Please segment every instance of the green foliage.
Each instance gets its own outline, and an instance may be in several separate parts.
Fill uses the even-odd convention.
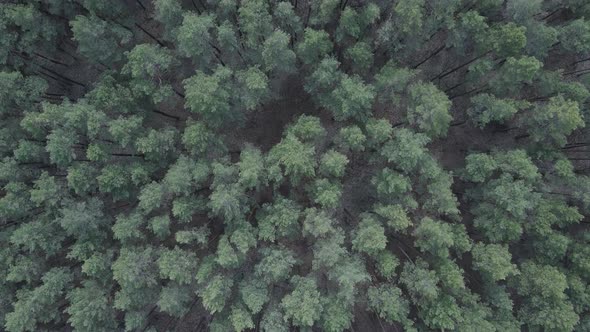
[[[426,217],[422,219],[420,223],[414,232],[416,246],[420,248],[421,251],[430,253],[436,256],[443,257],[447,257],[449,253],[448,249],[455,248],[460,252],[468,251],[470,248],[470,243],[463,225],[453,225],[430,219]]]
[[[355,71],[359,73],[363,73],[371,67],[373,63],[373,53],[371,47],[367,43],[363,42],[359,42],[354,45],[345,51],[345,56],[352,64]]]
[[[255,314],[261,311],[264,305],[269,299],[269,294],[268,290],[265,285],[260,283],[255,280],[248,280],[250,281],[245,281],[240,284],[240,293],[242,300],[246,305],[251,312]]]
[[[473,248],[472,253],[474,261],[474,268],[482,273],[485,277],[490,279],[493,281],[503,280],[509,276],[517,273],[516,267],[517,266],[511,263],[511,255],[507,247],[497,244],[488,244],[478,243]]]
[[[313,177],[315,173],[316,160],[315,159],[316,150],[313,146],[302,142],[293,135],[288,135],[280,141],[281,142],[273,147],[268,154],[267,160],[271,166],[281,169],[281,173],[289,177],[293,183],[297,183],[305,177]]]
[[[322,178],[315,181],[312,185],[310,191],[311,191],[314,202],[318,204],[324,208],[336,208],[338,205],[342,194],[342,190],[341,185],[337,182]]]
[[[409,87],[409,100],[407,117],[410,124],[415,125],[431,137],[436,137],[445,136],[453,116],[449,114],[451,103],[447,96],[434,85],[430,83],[417,83]]]
[[[360,39],[367,28],[374,24],[376,19],[380,17],[380,9],[375,3],[370,3],[361,11],[357,11],[348,6],[343,10],[339,19],[339,24],[335,35],[337,40],[341,41],[347,37],[352,37],[356,39]]]
[[[343,74],[340,70],[340,62],[333,57],[324,57],[319,63],[311,74],[306,78],[304,87],[305,91],[314,96],[323,107],[333,106],[333,108],[337,107],[333,93]]]
[[[82,16],[80,15],[70,22],[73,34],[73,38],[78,44],[78,52],[92,61],[99,63],[104,62],[109,63],[113,61],[119,61],[122,57],[122,53],[118,46],[123,44],[127,44],[130,40],[132,36],[131,32],[118,25],[114,25],[94,15],[88,16]]]
[[[248,146],[240,153],[240,161],[238,165],[239,169],[239,180],[240,184],[249,189],[257,188],[265,182],[264,171],[264,160],[262,154],[259,149]]]
[[[542,23],[538,23],[534,22],[529,23],[529,28],[527,28],[527,41],[526,52],[534,56],[538,59],[543,59],[547,57],[550,50],[556,42],[558,42],[559,33],[558,29],[548,25]]]
[[[241,223],[231,235],[230,242],[234,244],[238,250],[241,254],[246,254],[250,248],[256,247],[257,243],[257,230],[250,224],[246,222]]]
[[[7,49],[1,53],[7,53],[11,50],[22,52],[34,52],[36,48],[53,50],[60,29],[56,22],[46,15],[33,4],[28,4],[7,3],[0,7],[3,21],[1,28],[7,33],[2,40],[3,45]],[[2,64],[6,63],[7,54],[1,54],[0,59]],[[17,62],[14,66],[19,66]]]
[[[57,129],[47,136],[47,144],[46,149],[49,154],[50,161],[60,167],[64,167],[69,165],[75,158],[75,154],[72,147],[76,142],[76,135],[72,132],[67,132],[64,130]]]
[[[399,263],[399,259],[394,255],[387,251],[383,251],[377,255],[376,260],[376,266],[381,276],[387,279],[392,279],[395,275],[395,270]]]
[[[494,52],[496,52],[499,56],[504,57],[514,56],[519,54],[526,44],[526,27],[520,26],[510,21],[509,23],[496,25],[492,28],[488,37],[488,42]]]
[[[195,242],[201,245],[208,244],[208,238],[210,234],[210,230],[206,226],[202,226],[202,227],[186,230],[176,232],[175,237],[177,243],[182,244],[190,244]]]
[[[143,187],[139,195],[139,201],[138,208],[142,210],[146,213],[148,213],[155,209],[159,208],[162,203],[163,197],[165,193],[163,185],[155,182],[152,182]]]
[[[390,122],[386,119],[381,119],[369,118],[366,123],[365,128],[368,141],[368,144],[374,147],[379,145],[383,143],[391,137],[393,133],[393,127]]]
[[[36,253],[45,255],[45,257],[52,257],[62,246],[62,242],[65,236],[60,231],[57,225],[44,221],[36,221],[22,224],[10,234],[10,243],[24,252],[28,252],[28,254]]]
[[[374,212],[385,220],[387,226],[397,231],[402,231],[410,226],[412,223],[407,213],[406,209],[402,206],[398,204],[390,205],[377,204],[374,209]]]
[[[468,112],[471,119],[481,128],[492,122],[502,122],[510,119],[515,114],[516,114],[523,105],[517,101],[508,99],[506,100],[499,99],[489,94],[483,93],[471,98],[471,101],[473,105]]]
[[[204,117],[208,124],[219,125],[224,117],[230,116],[230,92],[228,88],[227,83],[232,74],[232,70],[219,66],[212,75],[207,75],[199,70],[194,76],[183,81],[186,92],[186,107],[192,111],[198,113]]]
[[[481,201],[472,209],[476,217],[474,223],[492,242],[504,242],[513,241],[521,237],[523,231],[522,226],[523,220],[538,203],[538,196],[533,189],[533,184],[540,178],[537,169],[524,150],[515,150],[506,152],[497,152],[491,155],[477,154],[472,155],[467,158],[466,173],[464,177],[472,181],[484,183],[471,192],[471,196]],[[487,180],[497,171],[501,171],[499,177]]]
[[[56,182],[54,177],[50,176],[47,172],[43,172],[39,178],[34,182],[34,186],[30,193],[30,198],[33,203],[37,206],[45,205],[46,207],[50,207],[55,206],[58,202],[58,194],[61,190],[60,186]]]
[[[352,240],[353,248],[358,251],[372,255],[376,254],[381,250],[385,249],[387,243],[387,239],[385,235],[385,230],[381,224],[373,218],[367,215],[359,224],[355,232]]]
[[[450,216],[455,216],[459,214],[457,199],[452,191],[453,179],[452,174],[446,172],[432,159],[426,159],[426,165],[423,171],[424,177],[425,177],[432,182],[427,184],[426,192],[426,196],[424,199],[423,208],[424,210]]]
[[[333,15],[339,4],[337,0],[321,0],[314,3],[312,9],[314,16],[310,19],[313,24],[319,25],[328,23],[332,19]]]
[[[184,155],[181,155],[174,164],[171,165],[164,178],[163,185],[158,186],[153,184],[154,188],[162,193],[169,192],[177,194],[190,194],[195,184],[194,181],[197,174],[193,174],[200,166],[190,158]]]
[[[279,73],[288,73],[294,70],[295,61],[296,55],[289,47],[290,38],[288,34],[280,30],[275,30],[264,42],[262,53],[262,58],[266,71],[275,71]]]
[[[344,258],[340,263],[332,267],[328,274],[328,278],[336,282],[339,286],[338,295],[342,300],[349,303],[353,302],[358,293],[359,288],[364,284],[370,280],[370,277],[366,270],[362,259],[357,256]]]
[[[213,135],[209,129],[204,123],[198,122],[190,122],[185,129],[181,139],[183,144],[187,150],[197,154],[201,154],[205,152],[214,139]]]
[[[516,218],[521,218],[525,215],[527,211],[533,207],[533,202],[534,196],[531,189],[527,184],[520,180],[513,181],[509,176],[504,176],[497,180],[492,180],[488,186],[488,190],[484,193],[484,199],[494,204],[496,208],[501,210]],[[500,236],[507,239],[517,239],[522,231],[518,225],[516,229],[512,229]],[[478,214],[482,214],[486,218],[490,218],[496,211],[490,211],[492,215],[486,215],[488,211],[484,210],[490,207],[482,204],[479,208]],[[507,231],[507,226],[503,228]],[[476,225],[479,223],[476,221]]]
[[[362,120],[366,119],[368,113],[370,113],[375,96],[374,88],[370,85],[365,83],[359,76],[344,76],[332,94],[333,102],[327,105],[326,105],[331,111],[336,120],[341,121],[351,118]]]
[[[280,248],[265,248],[261,250],[262,258],[254,267],[255,275],[262,278],[267,283],[272,283],[285,280],[289,278],[292,267],[296,264],[296,260],[292,251],[288,249],[278,247]]]
[[[60,225],[67,234],[81,240],[86,240],[90,238],[100,236],[101,234],[110,223],[108,216],[105,216],[103,210],[103,203],[99,200],[95,198],[84,202],[70,203],[62,207],[60,211],[61,216],[58,220]]]
[[[172,39],[175,29],[179,26],[182,21],[182,8],[180,2],[176,0],[154,0],[155,14],[155,18],[160,22],[164,24],[167,38]]]
[[[585,124],[577,102],[570,100],[566,100],[561,94],[556,97],[552,97],[546,104],[537,106],[533,111],[531,115],[527,120],[528,130],[534,140],[537,141],[547,140],[552,141],[559,146],[565,145],[567,141],[567,136],[576,129],[584,127]]]
[[[334,266],[341,261],[341,259],[345,256],[347,252],[343,245],[345,238],[342,231],[336,231],[335,233],[316,242],[313,249],[313,253],[314,255],[312,264],[313,270],[318,270],[323,267],[330,268]]]
[[[310,28],[305,28],[304,35],[302,41],[296,46],[297,55],[303,62],[309,65],[313,64],[325,58],[331,51],[333,47],[333,43],[331,42],[329,34],[323,30],[317,30]]]
[[[176,138],[176,130],[172,128],[166,128],[158,130],[153,129],[148,132],[146,136],[139,138],[136,142],[136,147],[139,153],[143,153],[147,160],[158,160],[166,157],[174,151]]]
[[[490,155],[481,153],[474,153],[466,156],[466,162],[467,164],[465,168],[466,173],[465,177],[471,181],[476,182],[482,182],[492,175],[497,168],[498,167],[496,161]]]
[[[123,290],[128,289],[132,289],[139,290],[156,286],[158,284],[157,263],[157,251],[151,247],[139,248],[124,248],[121,249],[119,256],[112,266],[113,272],[113,277],[119,284]]]
[[[209,255],[204,257],[201,263],[195,276],[195,278],[199,285],[202,285],[211,278],[215,268],[217,267],[214,255]]]
[[[289,328],[283,318],[283,314],[277,309],[268,310],[263,316],[261,323],[261,327],[263,331],[268,332],[274,331],[281,332],[288,332]]]
[[[563,45],[564,49],[571,52],[582,53],[587,53],[590,49],[588,45],[590,40],[590,24],[584,18],[574,20],[563,26],[560,32],[560,40]]]
[[[428,326],[432,328],[443,329],[453,329],[455,326],[457,321],[460,321],[461,317],[461,310],[452,296],[443,296],[437,301],[429,304],[424,307],[424,311],[422,314],[423,319]]]
[[[344,174],[347,165],[349,161],[346,156],[340,153],[333,150],[330,150],[321,157],[319,171],[326,176],[342,177]]]
[[[231,244],[226,235],[219,240],[217,248],[216,256],[216,262],[221,266],[226,268],[237,267],[240,262],[240,258],[238,254]]]
[[[358,151],[363,151],[365,148],[365,143],[367,139],[365,135],[362,131],[358,126],[349,126],[341,129],[339,133],[337,138],[338,144],[341,148],[345,150]]]
[[[585,127],[589,97],[590,5],[584,0],[373,1],[159,0],[39,0],[1,2],[0,14],[0,329],[8,331],[147,331],[185,329],[188,321],[215,332],[260,330],[269,332],[379,330],[431,331],[590,331],[590,233],[586,219],[590,208],[590,179],[587,161],[588,132]]]
[[[64,297],[66,288],[72,281],[73,277],[65,268],[54,268],[45,273],[42,279],[42,285],[30,290],[24,289],[18,293],[16,302],[11,312],[6,314],[5,323],[6,330],[11,332],[24,331],[30,331],[35,330],[36,323],[49,322],[59,315],[59,311],[53,304]]]
[[[105,1],[87,0],[82,0],[81,2],[84,7],[89,11],[94,14],[107,16],[112,17],[116,17],[124,8],[121,4],[116,1],[110,0]]]
[[[368,304],[369,308],[379,315],[380,318],[392,323],[397,322],[401,322],[405,324],[408,319],[409,311],[409,306],[408,301],[403,298],[401,290],[393,285],[381,285],[383,286],[369,288],[367,293],[368,299]]]
[[[396,15],[397,22],[396,26],[401,29],[401,33],[408,35],[411,35],[417,33],[421,30],[423,22],[423,11],[424,1],[418,0],[420,1],[403,0],[396,4],[393,10]]]
[[[405,68],[398,68],[393,61],[390,61],[385,64],[375,76],[376,83],[375,84],[378,94],[380,100],[387,102],[397,102],[400,100],[401,94],[412,80],[414,79],[417,73],[411,69]]]
[[[300,115],[294,123],[289,126],[286,131],[287,135],[292,135],[296,137],[303,142],[317,142],[326,136],[326,132],[320,121],[318,117],[306,115]]]
[[[353,315],[350,308],[336,297],[331,297],[326,300],[323,305],[322,321],[321,323],[323,328],[327,331],[343,331],[350,328],[353,320]]]
[[[291,34],[300,33],[303,29],[301,19],[295,12],[295,8],[290,2],[286,1],[279,1],[274,9],[273,15],[277,24],[281,30]]]
[[[400,283],[405,286],[414,301],[431,301],[436,299],[439,295],[440,290],[438,286],[439,278],[435,271],[431,270],[426,262],[421,260],[415,263],[407,262],[404,264],[402,272],[400,276]]]
[[[23,140],[18,141],[18,147],[13,151],[14,157],[14,161],[25,162],[30,162],[41,161],[45,152],[44,147],[38,144]]]
[[[190,196],[183,196],[175,199],[172,203],[172,216],[178,219],[181,223],[186,223],[190,222],[195,214],[201,210],[206,209],[206,203],[202,197],[196,197],[192,195]]]
[[[409,129],[401,128],[403,129],[395,130],[393,139],[386,142],[383,146],[380,152],[381,154],[388,162],[393,163],[405,171],[408,172],[412,170],[427,156],[427,152],[424,146],[430,142],[430,140],[426,135],[419,133],[415,133]]]
[[[210,31],[213,27],[214,23],[214,17],[209,15],[198,15],[190,12],[183,14],[182,23],[175,32],[175,36],[177,41],[178,52],[183,56],[199,60],[205,60],[211,51],[210,41],[212,38]]]
[[[268,78],[261,70],[256,67],[250,67],[246,70],[240,71],[236,73],[237,87],[241,93],[241,104],[248,110],[253,110],[260,106],[266,98],[268,91]]]
[[[92,90],[87,93],[86,98],[90,104],[95,106],[98,109],[106,111],[111,111],[115,113],[121,113],[126,114],[134,112],[136,110],[135,99],[130,88],[126,85],[122,84],[115,79],[112,74],[103,74],[94,85]]]
[[[132,78],[132,89],[138,93],[146,95],[151,95],[154,102],[158,102],[162,101],[172,93],[172,89],[170,85],[163,82],[163,79],[168,73],[177,63],[177,61],[170,50],[153,44],[141,44],[136,46],[130,51],[126,53],[128,60],[122,72],[129,74]]]
[[[47,82],[39,76],[24,76],[19,72],[14,71],[12,72],[2,70],[0,73],[0,87],[2,88],[2,92],[0,92],[0,100],[1,104],[0,109],[0,114],[3,114],[13,112],[17,109],[32,110],[35,108],[35,101],[47,90],[48,86]]]
[[[297,203],[291,200],[283,198],[279,198],[272,204],[268,203],[263,205],[262,209],[257,215],[257,219],[259,222],[259,237],[260,239],[274,242],[278,237],[287,237],[296,233],[300,211],[300,208]]]
[[[542,4],[542,1],[536,0],[532,1],[512,0],[507,2],[507,12],[515,21],[520,23],[524,23],[530,20],[536,13],[540,12]]]
[[[254,323],[250,314],[246,309],[242,307],[234,306],[231,311],[230,319],[235,330],[239,332],[245,330],[255,328]]]
[[[293,291],[284,297],[281,302],[281,306],[285,312],[284,318],[292,321],[295,326],[310,327],[319,319],[322,311],[321,296],[317,288],[316,281],[310,277],[302,277],[296,276],[292,278],[293,287],[294,287]]]
[[[247,207],[245,204],[246,197],[242,188],[237,185],[220,185],[213,191],[209,198],[208,206],[213,214],[217,216],[222,217],[226,220],[229,221],[240,219],[245,212]]]
[[[110,121],[109,126],[109,132],[114,139],[118,144],[124,148],[134,141],[140,132],[143,120],[142,117],[135,115],[128,117],[120,117],[114,120]]]
[[[539,235],[551,235],[553,228],[560,228],[577,223],[583,219],[583,216],[579,213],[577,208],[573,206],[568,206],[566,202],[559,200],[547,200],[547,199],[540,202],[536,208],[534,215],[535,222],[527,227]]]
[[[201,297],[203,305],[211,314],[222,311],[224,309],[227,300],[231,293],[233,282],[232,280],[226,277],[219,275],[212,277],[207,284],[203,289],[199,291],[199,296]]]
[[[157,304],[160,310],[173,316],[180,317],[184,316],[188,312],[191,299],[191,295],[185,287],[181,287],[172,285],[169,285],[162,288],[159,297]]]
[[[113,251],[103,253],[96,253],[86,259],[82,266],[82,272],[86,275],[100,279],[101,277],[108,278],[112,278],[111,270],[111,266],[113,259]]]
[[[373,178],[371,182],[375,187],[378,194],[382,197],[399,197],[404,194],[411,190],[411,183],[409,179],[405,176],[399,173],[388,168],[384,168]]]
[[[530,84],[535,76],[542,67],[542,63],[533,57],[524,56],[519,58],[509,57],[499,70],[498,74],[491,82],[492,87],[497,94],[509,95],[507,94],[518,92],[523,84]]]
[[[255,1],[249,1],[238,8],[238,20],[240,29],[244,35],[244,43],[249,47],[255,49],[260,47],[261,43],[272,31],[272,19],[269,10],[267,1],[253,0]]]
[[[176,247],[173,249],[166,249],[162,250],[157,262],[159,267],[160,275],[179,284],[191,284],[197,269],[198,259],[195,253],[191,252]]]
[[[319,210],[315,208],[310,208],[305,211],[305,218],[303,224],[303,230],[304,234],[309,234],[316,237],[320,237],[330,233],[334,231],[334,226],[333,228],[334,221],[325,210]]]
[[[570,330],[577,324],[579,317],[574,311],[573,306],[568,300],[564,290],[568,287],[566,277],[554,267],[545,265],[539,265],[529,262],[525,262],[521,267],[521,273],[517,281],[517,286],[518,294],[526,298],[526,302],[519,312],[519,315],[528,326],[532,328],[542,328],[565,331]]]
[[[217,41],[219,45],[222,49],[228,50],[236,50],[238,46],[238,41],[237,37],[236,28],[233,24],[226,20],[220,24],[217,28]]]
[[[5,274],[6,281],[18,283],[23,281],[30,285],[34,280],[39,280],[45,268],[41,260],[34,260],[29,257],[21,255],[13,258],[13,262],[8,268]]]
[[[565,298],[564,290],[567,288],[567,284],[565,276],[554,267],[538,265],[531,262],[526,262],[521,267],[521,274],[518,278],[518,294],[525,296],[535,296],[561,299]]]
[[[66,309],[70,317],[68,321],[77,331],[91,331],[104,332],[111,331],[116,328],[115,312],[112,308],[104,288],[99,284],[93,281],[86,281],[82,287],[73,289],[67,296],[68,301],[72,304]]]

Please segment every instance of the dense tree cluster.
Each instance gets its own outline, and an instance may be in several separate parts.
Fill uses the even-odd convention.
[[[590,134],[586,126],[590,101],[590,4],[583,0],[241,0],[13,0],[0,3],[0,330],[11,332],[40,331],[317,331],[590,331]]]

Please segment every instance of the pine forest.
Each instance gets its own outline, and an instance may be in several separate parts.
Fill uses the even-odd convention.
[[[590,0],[4,0],[0,2],[0,331],[13,332],[233,332],[250,331],[273,332],[428,332],[590,332]]]

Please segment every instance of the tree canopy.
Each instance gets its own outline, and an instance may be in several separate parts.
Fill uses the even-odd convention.
[[[171,331],[410,331],[590,331],[590,133],[586,123],[590,116],[590,5],[587,0],[190,0],[13,0],[0,2],[0,330],[10,332],[55,331],[109,332],[120,331],[166,332]]]

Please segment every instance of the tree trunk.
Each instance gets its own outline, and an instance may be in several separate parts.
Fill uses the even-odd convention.
[[[136,0],[136,3],[141,7],[143,11],[146,11],[147,9],[140,0]]]
[[[166,45],[156,37],[149,32],[140,25],[137,23],[135,23],[136,28],[137,27],[147,35],[154,40],[161,46],[163,47]]]
[[[86,85],[82,83],[76,81],[62,75],[42,65],[40,67],[49,72],[61,78],[66,81],[84,88],[86,88]]]
[[[432,81],[436,79],[441,79],[449,75],[466,66],[470,64],[491,53],[491,51],[488,51],[476,57],[475,58],[452,69],[446,72],[444,72],[433,78],[429,80]]]
[[[426,58],[417,64],[412,67],[414,69],[418,68],[418,67],[426,62],[446,48],[446,46],[444,45],[442,45],[432,53]]]
[[[176,121],[180,120],[180,118],[176,116],[170,115],[161,111],[157,110],[152,110],[152,112],[162,115],[162,116],[170,118],[175,120]]]

